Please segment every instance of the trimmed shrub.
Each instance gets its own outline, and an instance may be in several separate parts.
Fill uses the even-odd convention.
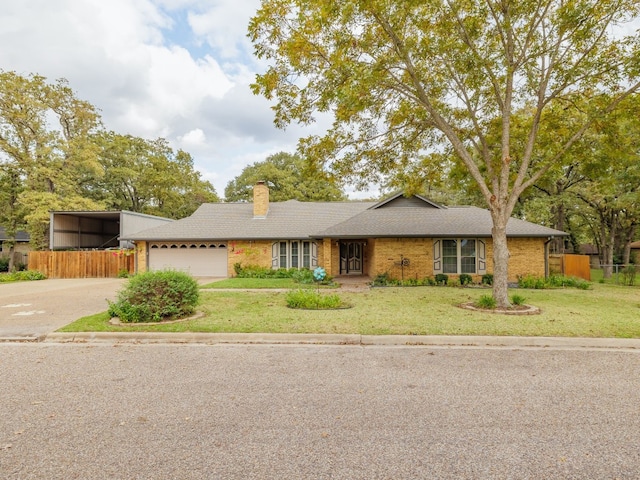
[[[492,286],[493,284],[493,278],[494,280],[493,274],[489,273],[482,275],[481,280],[481,284],[483,285],[487,285]]]
[[[199,291],[197,282],[186,273],[170,270],[147,272],[131,277],[124,289],[119,292],[115,302],[109,302],[108,314],[112,317],[117,317],[123,322],[156,322],[186,317],[193,313],[199,300]]]
[[[346,307],[341,298],[336,294],[325,295],[313,290],[292,290],[287,293],[286,298],[287,306],[290,308],[307,309],[334,309]]]
[[[444,274],[436,274],[435,277],[435,283],[438,285],[447,285],[448,283],[448,279],[449,279],[448,275]]]
[[[472,279],[471,275],[462,273],[464,274],[462,274],[459,275],[459,282],[461,286],[469,285],[473,283],[473,279]]]
[[[242,278],[292,278],[295,273],[299,271],[298,269],[283,269],[285,268],[275,269],[254,265],[243,266],[239,263],[234,263],[234,270],[237,277]]]

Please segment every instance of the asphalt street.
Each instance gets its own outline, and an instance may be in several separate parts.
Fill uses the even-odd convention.
[[[633,351],[377,346],[228,345],[0,343],[0,479],[493,479],[636,479],[640,477],[640,352]]]

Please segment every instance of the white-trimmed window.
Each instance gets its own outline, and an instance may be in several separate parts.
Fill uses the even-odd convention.
[[[469,238],[453,238],[451,239],[439,239],[434,241],[434,274],[438,273],[453,274],[482,274],[486,273],[486,246],[484,240]]]
[[[298,268],[296,269],[304,268],[313,269],[318,266],[317,259],[317,243],[310,241],[292,240],[276,242],[272,244],[272,268]]]

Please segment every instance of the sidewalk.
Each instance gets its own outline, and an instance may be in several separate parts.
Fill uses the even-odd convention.
[[[53,332],[38,340],[48,343],[123,343],[146,344],[171,343],[176,344],[197,344],[214,345],[218,344],[271,345],[336,345],[441,347],[465,348],[548,349],[584,349],[629,351],[640,352],[640,339],[606,338],[482,336],[377,335],[339,334],[302,334],[218,333],[170,333],[148,332],[77,332],[73,333]]]

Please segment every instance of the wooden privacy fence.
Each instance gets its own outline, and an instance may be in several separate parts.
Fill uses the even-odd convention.
[[[564,255],[549,255],[549,272],[552,274],[561,274],[570,277],[578,277],[589,281],[591,280],[590,259],[588,255],[562,254]]]
[[[36,251],[29,252],[28,269],[40,271],[49,278],[102,278],[117,277],[119,273],[126,270],[133,275],[135,266],[134,255],[124,255],[118,251]]]

